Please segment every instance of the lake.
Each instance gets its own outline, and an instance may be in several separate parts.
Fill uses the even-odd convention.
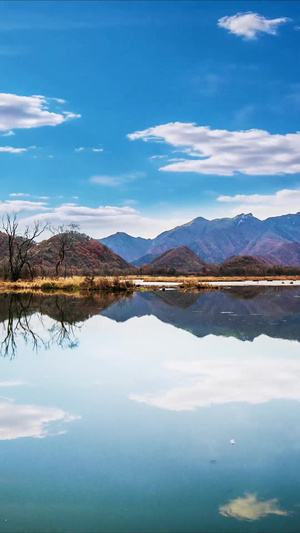
[[[180,292],[175,289],[136,293],[128,298],[113,295],[84,297],[29,294],[0,294],[1,355],[0,360],[0,532],[132,532],[279,533],[300,532],[300,288],[243,288],[199,293]]]

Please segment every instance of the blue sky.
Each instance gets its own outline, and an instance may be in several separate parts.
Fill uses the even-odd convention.
[[[300,6],[298,2],[134,1],[76,1],[63,2],[0,2],[0,56],[1,74],[0,117],[1,213],[15,211],[28,221],[38,218],[46,219],[55,224],[77,222],[85,233],[101,238],[116,231],[125,231],[134,235],[151,236],[198,216],[213,218],[251,212],[259,218],[300,211],[300,85]]]

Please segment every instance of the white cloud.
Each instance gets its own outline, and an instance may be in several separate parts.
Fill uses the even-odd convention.
[[[45,210],[47,205],[45,202],[36,202],[24,200],[7,200],[5,201],[0,201],[0,214],[12,213],[16,213],[36,211]]]
[[[258,218],[264,219],[270,216],[276,216],[293,213],[300,211],[300,189],[285,189],[277,191],[275,194],[254,194],[246,195],[224,196],[218,196],[217,201],[228,205],[232,204],[228,214],[233,216],[242,212],[251,212]]]
[[[163,231],[187,222],[189,218],[177,216],[171,217],[167,215],[163,218],[158,217],[152,218],[146,216],[142,216],[139,211],[127,205],[122,207],[108,206],[90,207],[77,205],[73,203],[65,203],[54,208],[44,208],[44,212],[22,220],[29,224],[36,220],[46,220],[54,224],[68,224],[73,222],[79,224],[81,230],[91,236],[97,238],[102,238],[118,231],[125,231],[135,236],[150,237],[154,237]],[[6,210],[4,207],[8,203],[4,201],[0,206],[0,213]],[[11,207],[11,211],[15,210]],[[33,206],[36,203],[32,202]]]
[[[95,152],[103,152],[104,151],[103,148],[92,148],[92,151]]]
[[[70,422],[81,417],[76,416],[71,416],[61,409],[49,407],[44,407],[33,405],[21,405],[6,401],[0,401],[0,440],[11,440],[26,437],[42,438],[50,435],[49,428],[50,424],[56,422]]]
[[[25,152],[29,151],[28,150],[27,148],[16,148],[9,146],[3,146],[5,147],[0,147],[0,152],[9,153],[19,154]]]
[[[157,141],[168,143],[179,151],[188,155],[184,160],[165,165],[159,170],[177,172],[193,172],[202,174],[232,176],[237,173],[241,173],[249,175],[265,175],[294,174],[300,172],[300,133],[272,134],[264,130],[253,129],[241,131],[213,130],[206,126],[198,126],[194,123],[184,123],[176,122],[157,126],[141,131],[137,131],[127,136],[131,140]]]
[[[287,516],[290,514],[286,511],[282,510],[278,507],[278,501],[276,498],[268,500],[259,500],[256,494],[247,494],[243,497],[239,497],[231,501],[227,504],[219,507],[219,513],[224,516],[231,517],[241,520],[254,521],[269,515]]]
[[[21,96],[14,94],[0,93],[0,131],[12,130],[18,128],[34,128],[44,126],[55,126],[62,123],[71,118],[78,118],[81,116],[70,112],[57,113],[49,111],[49,99],[40,95],[28,96]]]
[[[74,151],[76,152],[80,152],[85,150],[85,148],[83,147],[78,147],[77,149],[76,147]]]
[[[232,16],[224,16],[218,20],[218,26],[226,29],[231,33],[245,38],[246,39],[255,39],[259,35],[264,33],[273,35],[277,35],[278,26],[289,21],[291,19],[284,17],[273,19],[269,19],[257,13],[248,12],[246,13],[238,13]]]

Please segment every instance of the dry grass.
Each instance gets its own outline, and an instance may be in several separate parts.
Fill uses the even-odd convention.
[[[75,276],[71,278],[36,278],[33,280],[19,280],[14,282],[0,280],[0,292],[9,292],[14,291],[29,292],[36,291],[44,293],[45,292],[53,292],[57,291],[67,293],[77,293],[89,291],[116,292],[132,292],[134,289],[134,284],[129,280],[122,280],[116,277],[111,277],[107,276],[103,277],[91,277]]]
[[[131,293],[136,290],[152,290],[155,286],[155,282],[172,282],[179,282],[178,288],[185,290],[218,290],[220,286],[211,286],[208,282],[229,281],[240,281],[251,280],[255,281],[264,280],[295,280],[300,279],[300,276],[236,276],[232,277],[186,276],[140,276],[140,278],[131,275],[122,277],[104,276],[90,277],[78,276],[63,278],[37,278],[33,280],[21,280],[14,282],[0,280],[0,292],[27,292],[48,293],[58,292],[68,294],[77,294],[79,295],[88,291],[114,293]],[[153,282],[153,286],[145,286],[140,289],[134,285],[133,279],[142,279],[147,282]]]

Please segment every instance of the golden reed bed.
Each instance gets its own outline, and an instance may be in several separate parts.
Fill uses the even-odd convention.
[[[73,276],[75,277],[59,278],[36,278],[33,280],[19,280],[16,282],[6,281],[0,280],[0,292],[20,291],[25,292],[37,291],[46,292],[53,292],[58,291],[68,293],[77,293],[85,291],[127,292],[133,291],[135,287],[132,281],[115,277],[106,276],[104,277],[93,277]]]
[[[0,292],[9,292],[13,291],[28,292],[36,291],[43,292],[53,292],[57,291],[67,293],[79,293],[88,291],[119,292],[131,292],[141,289],[134,284],[134,279],[142,279],[147,282],[166,282],[175,282],[179,283],[178,287],[183,289],[194,288],[202,289],[213,288],[220,288],[215,286],[211,287],[208,282],[229,281],[242,281],[250,280],[254,281],[293,280],[300,280],[300,276],[234,276],[230,277],[226,276],[221,277],[203,276],[141,276],[140,278],[131,275],[122,277],[110,276],[104,276],[90,277],[78,276],[62,278],[36,278],[33,280],[19,280],[15,282],[0,280]],[[146,290],[145,286],[142,290]]]

